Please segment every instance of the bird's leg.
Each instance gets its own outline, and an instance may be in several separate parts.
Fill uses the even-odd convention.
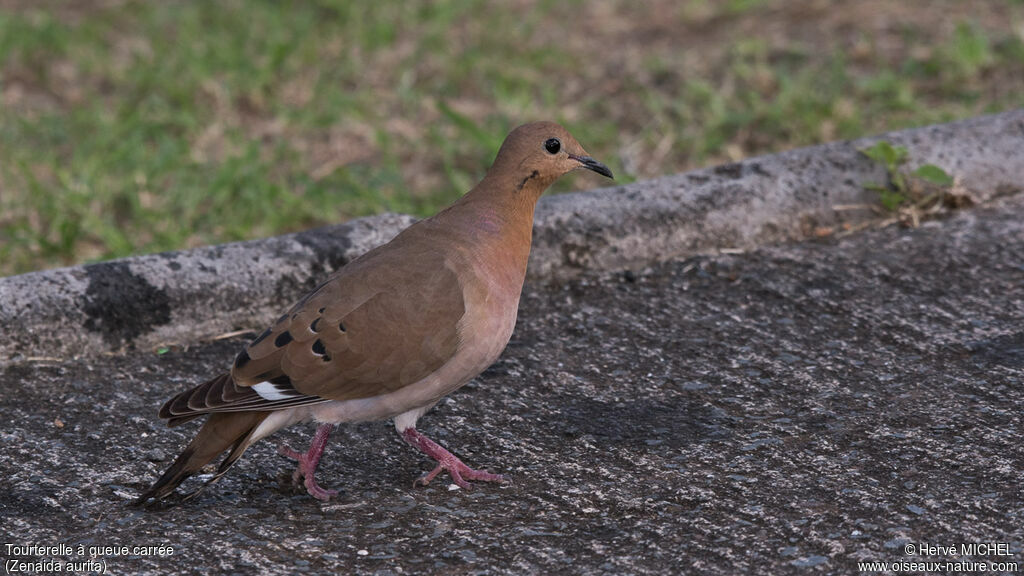
[[[485,470],[475,470],[468,467],[455,456],[447,450],[420,433],[413,427],[408,427],[400,433],[404,440],[438,462],[438,466],[430,472],[414,480],[414,487],[418,484],[427,485],[443,470],[447,470],[455,484],[470,491],[471,486],[467,480],[476,480],[494,482],[504,482],[503,475],[491,473]]]
[[[320,500],[326,501],[339,493],[335,490],[325,489],[319,486],[315,479],[315,474],[331,432],[335,429],[335,424],[323,424],[317,430],[311,442],[308,450],[304,453],[296,451],[285,445],[279,447],[279,454],[298,460],[298,465],[293,474],[293,480],[297,485],[304,476],[304,485],[310,495]]]

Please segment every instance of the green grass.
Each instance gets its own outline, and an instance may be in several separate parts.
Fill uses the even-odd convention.
[[[858,3],[834,3],[809,27],[797,0],[743,0],[679,3],[674,0],[596,3],[541,1],[528,4],[446,0],[422,4],[380,0],[371,4],[333,0],[290,3],[239,0],[216,2],[124,2],[105,8],[78,2],[61,8],[0,11],[0,275],[117,256],[271,235],[388,210],[428,215],[457,197],[482,175],[508,128],[530,119],[553,119],[564,123],[625,182],[799,146],[1024,106],[1024,3],[976,1],[969,11],[936,10],[927,2],[909,3],[920,11],[894,10],[885,27],[859,28]],[[556,192],[604,184],[593,177],[573,176],[557,184]],[[785,33],[755,33],[767,19]],[[896,4],[873,3],[875,12]]]

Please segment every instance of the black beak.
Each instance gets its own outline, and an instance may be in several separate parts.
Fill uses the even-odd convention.
[[[580,162],[581,166],[585,168],[612,179],[614,179],[613,173],[611,171],[607,166],[600,162],[589,156],[577,156],[569,153],[569,157],[576,161]]]

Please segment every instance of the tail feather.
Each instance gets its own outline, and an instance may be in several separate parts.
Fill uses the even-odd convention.
[[[186,500],[196,495],[204,488],[220,479],[241,456],[252,442],[252,435],[271,412],[265,411],[252,412],[219,412],[211,414],[196,436],[176,459],[167,471],[155,482],[153,486],[134,501],[134,505],[141,505],[152,499],[160,500],[173,492],[180,484],[222,453],[230,448],[230,452],[219,466],[215,475],[197,490],[185,496]]]
[[[253,441],[253,433],[273,411],[284,410],[308,404],[327,402],[324,398],[296,393],[276,400],[267,400],[252,387],[236,383],[230,373],[224,373],[195,387],[177,394],[163,405],[159,413],[172,427],[202,416],[209,415],[197,435],[153,486],[133,502],[137,506],[153,499],[159,500],[169,495],[185,480],[230,448],[228,456],[221,462],[214,476],[196,491],[185,496],[186,500],[198,494],[202,489],[220,479],[241,456]],[[280,385],[291,384],[286,376],[277,376],[270,379]]]
[[[329,400],[316,396],[310,396],[298,393],[275,400],[268,400],[260,395],[254,387],[237,384],[230,373],[224,373],[191,389],[181,392],[166,402],[160,410],[159,417],[168,420],[168,426],[175,426],[209,413],[230,412],[267,411],[325,402]],[[282,379],[290,386],[290,380],[283,376],[272,380]]]

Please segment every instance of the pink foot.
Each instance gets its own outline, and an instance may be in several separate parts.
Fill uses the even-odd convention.
[[[462,462],[456,456],[418,432],[415,428],[411,427],[401,432],[402,438],[407,442],[438,462],[438,466],[428,473],[416,479],[413,484],[426,486],[443,470],[447,470],[455,484],[466,490],[472,490],[472,485],[466,480],[475,480],[491,482],[505,482],[503,475],[491,473],[485,470],[477,470],[470,468]]]
[[[320,487],[315,480],[315,474],[330,434],[334,428],[334,424],[323,424],[317,430],[306,453],[302,453],[294,450],[287,446],[283,445],[278,450],[280,454],[298,460],[298,465],[292,476],[293,482],[297,485],[304,477],[304,485],[310,495],[320,500],[327,501],[338,494],[338,491]]]

